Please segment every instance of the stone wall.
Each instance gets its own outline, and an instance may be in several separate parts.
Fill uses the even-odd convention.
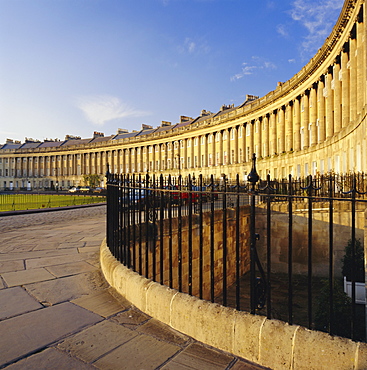
[[[189,292],[189,220],[187,216],[181,218],[181,226],[177,218],[163,220],[163,235],[160,234],[160,227],[158,223],[154,231],[152,223],[147,229],[146,224],[142,224],[141,241],[137,240],[134,247],[136,252],[142,249],[142,260],[143,272],[145,271],[147,251],[148,251],[149,272],[147,277],[152,278],[153,264],[153,252],[155,256],[155,281],[161,281],[160,272],[161,250],[161,243],[163,243],[163,284],[169,286],[170,250],[172,250],[172,274],[173,278],[172,287],[179,290],[179,237],[181,241],[182,292]],[[214,257],[214,265],[211,267],[211,212],[203,212],[202,225],[202,242],[203,260],[202,264],[203,278],[203,299],[210,299],[211,285],[211,268],[213,268],[214,280],[214,296],[222,294],[223,284],[223,242],[226,238],[227,248],[227,286],[233,285],[236,278],[236,213],[234,209],[227,209],[226,235],[224,234],[223,219],[223,214],[221,210],[215,210],[214,215],[213,233],[214,237],[213,249]],[[240,276],[249,271],[249,247],[250,243],[249,224],[249,206],[240,207],[239,228],[240,270]],[[192,214],[192,295],[199,296],[200,243],[200,219],[198,214]],[[137,252],[134,266],[139,266],[139,258]],[[134,234],[140,236],[140,232],[137,228]],[[133,257],[134,252],[132,247],[131,253]],[[170,234],[170,221],[172,230]]]
[[[321,204],[314,205],[312,227],[313,275],[328,277],[329,267],[329,217],[328,204]],[[288,266],[288,250],[289,246],[288,227],[288,216],[286,204],[276,204],[272,207],[271,218],[271,242],[272,270],[279,272],[287,272]],[[301,203],[294,205],[293,218],[293,270],[295,274],[307,274],[308,252],[308,222],[307,203]],[[343,204],[335,204],[333,211],[333,255],[335,272],[336,276],[341,275],[341,260],[344,254],[344,249],[351,237],[351,213],[349,205],[345,203]],[[267,243],[266,226],[266,211],[262,208],[257,208],[256,221],[256,227],[257,231],[260,235],[260,239],[257,243],[258,252],[261,257],[262,261],[266,262],[266,247]],[[364,217],[365,203],[356,209],[356,238],[361,240],[362,244],[364,243]]]

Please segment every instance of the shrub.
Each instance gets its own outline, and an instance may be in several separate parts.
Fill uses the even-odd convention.
[[[354,270],[354,275],[355,281],[361,282],[365,282],[364,256],[364,250],[360,239],[355,239],[355,259],[353,265],[352,254],[352,240],[349,240],[347,245],[345,248],[345,254],[342,260],[342,272],[343,276],[346,276],[348,281],[351,281],[352,270]]]

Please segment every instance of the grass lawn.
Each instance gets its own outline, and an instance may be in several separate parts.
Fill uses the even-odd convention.
[[[0,212],[18,210],[38,209],[47,208],[70,206],[105,202],[105,196],[74,195],[64,194],[0,194]]]

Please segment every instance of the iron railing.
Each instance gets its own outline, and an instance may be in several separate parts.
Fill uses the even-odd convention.
[[[365,320],[364,307],[356,303],[357,242],[361,229],[357,219],[367,207],[365,196],[367,184],[363,175],[338,176],[331,174],[294,180],[291,176],[286,180],[278,181],[268,178],[264,181],[260,180],[256,172],[254,156],[252,169],[246,182],[240,182],[238,175],[235,181],[230,181],[224,176],[219,179],[198,177],[176,178],[145,175],[130,176],[107,173],[107,244],[113,255],[127,267],[152,280],[197,297],[250,312],[284,320],[291,324],[297,324],[360,340],[365,340]],[[342,280],[340,262],[340,247],[334,237],[341,226],[350,239],[351,251],[351,275],[352,293],[351,300],[338,291]],[[278,217],[285,217],[287,222],[286,235],[282,235],[284,256],[276,256],[279,239],[276,228]],[[315,224],[322,221],[327,226],[321,238],[316,236]],[[306,224],[301,241],[296,239],[300,217]],[[340,222],[340,212],[348,218],[348,223]],[[304,255],[302,263],[299,255],[301,250]],[[346,309],[346,314],[342,318],[340,312]],[[300,248],[300,243],[304,243],[308,247]],[[279,267],[279,261],[283,262],[283,268]],[[338,223],[333,219],[337,213]],[[323,246],[320,251],[320,239]],[[323,259],[320,264],[320,253]]]

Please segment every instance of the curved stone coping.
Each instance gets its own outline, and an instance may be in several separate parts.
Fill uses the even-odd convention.
[[[113,257],[104,240],[100,250],[100,260],[102,272],[110,285],[140,310],[179,331],[209,345],[228,352],[272,369],[330,369],[330,365],[336,369],[367,369],[367,344],[353,341],[339,337],[333,337],[323,332],[313,331],[277,320],[270,320],[263,316],[253,315],[196,298],[187,294],[179,292],[145,278],[121,264]]]

